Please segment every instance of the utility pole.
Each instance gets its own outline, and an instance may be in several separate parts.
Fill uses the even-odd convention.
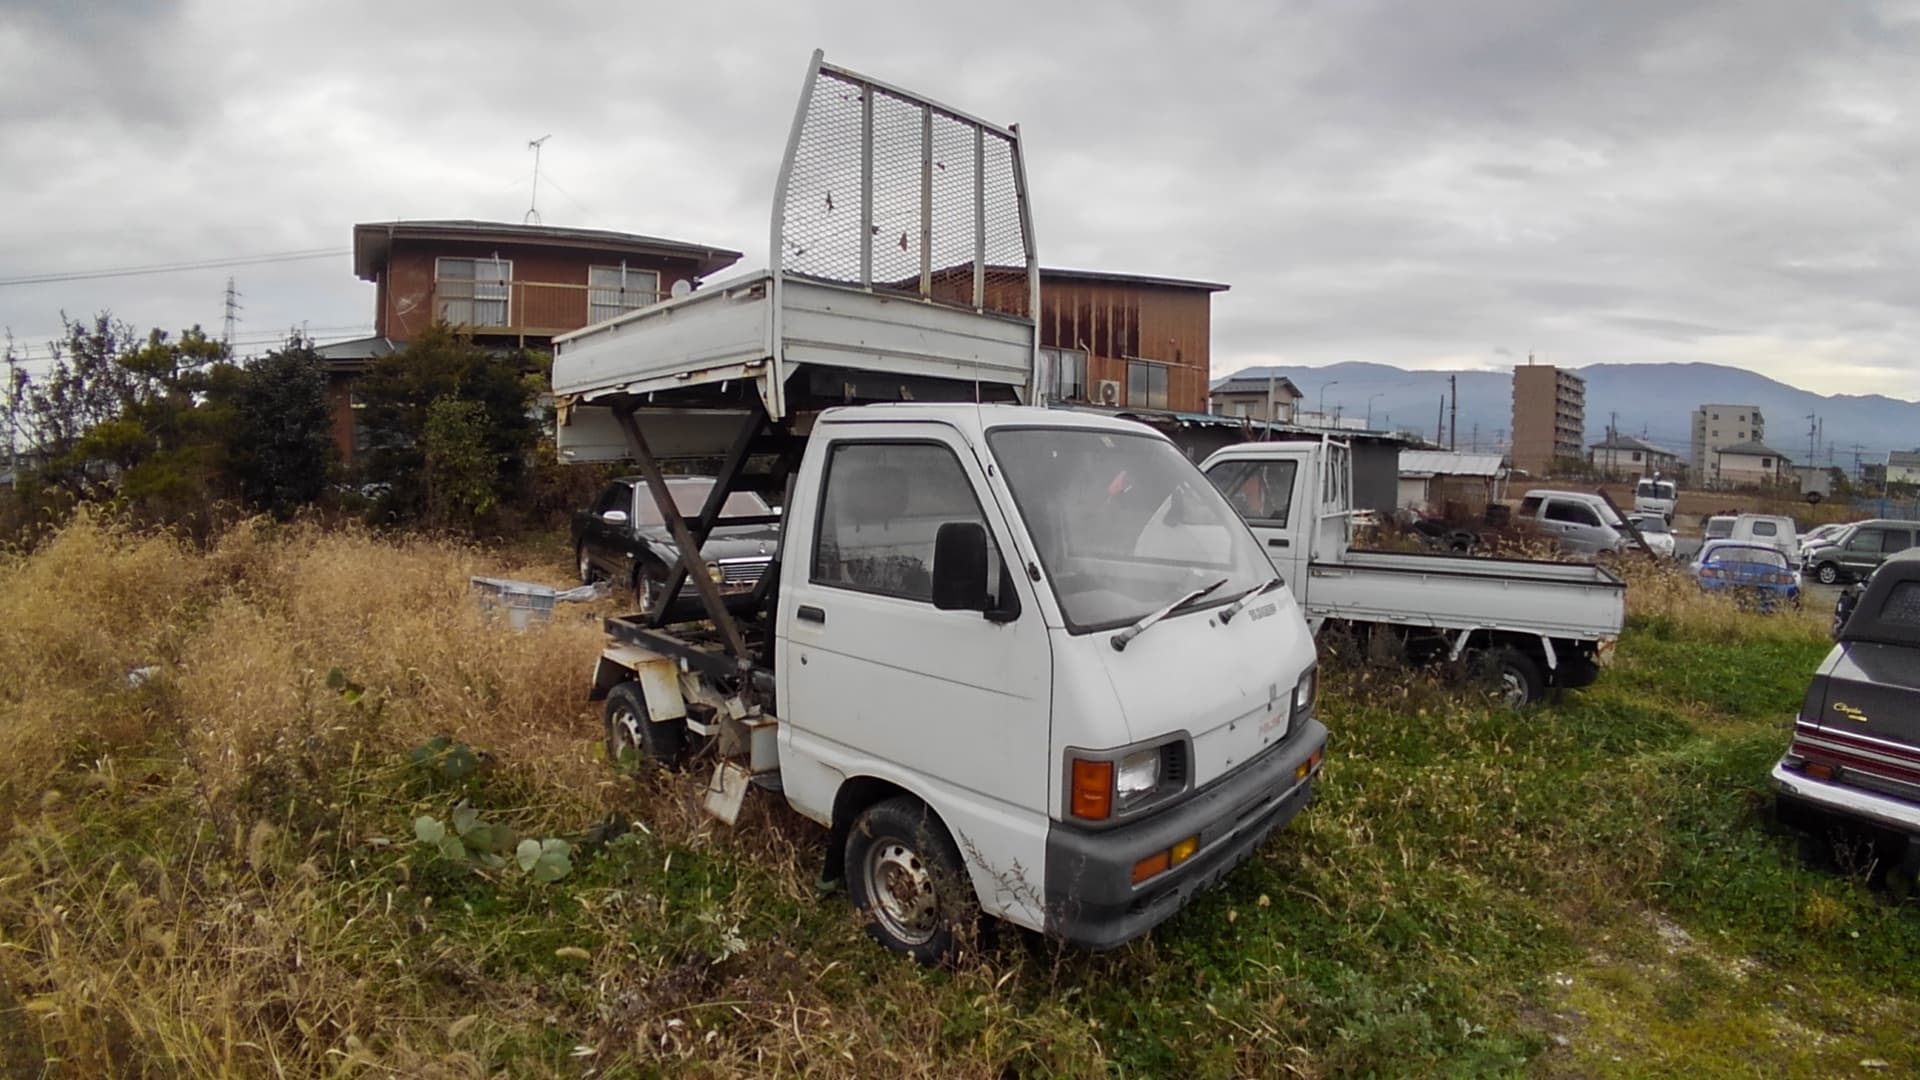
[[[1450,375],[1449,379],[1450,389],[1449,396],[1451,403],[1451,412],[1449,425],[1450,449],[1457,451],[1457,376]]]
[[[1435,442],[1436,446],[1445,444],[1446,396],[1442,395],[1440,400],[1436,426],[1436,437]]]
[[[16,368],[17,363],[11,330],[8,329],[4,355],[7,366],[6,400],[8,427],[8,457],[9,475],[17,490],[19,479],[17,455],[17,410],[19,386]]]
[[[1857,483],[1861,478],[1861,463],[1862,445],[1857,442],[1853,444],[1853,457],[1854,461],[1852,473],[1852,479]]]
[[[239,320],[238,312],[242,309],[238,301],[239,297],[234,278],[230,275],[226,285],[224,303],[224,317],[223,342],[230,360],[232,353],[232,346],[236,324]]]
[[[1807,417],[1810,423],[1809,434],[1809,452],[1807,462],[1809,467],[1814,466],[1817,452],[1817,442],[1819,434],[1818,416],[1810,412]]]
[[[1478,453],[1478,426],[1477,422],[1473,425],[1472,432],[1472,451]]]

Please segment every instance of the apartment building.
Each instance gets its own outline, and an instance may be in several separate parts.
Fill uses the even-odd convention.
[[[1548,474],[1554,460],[1584,457],[1585,379],[1572,371],[1550,365],[1531,363],[1514,367],[1511,457],[1513,467],[1536,477]]]
[[[1692,476],[1711,482],[1714,476],[1715,452],[1723,448],[1763,442],[1765,433],[1763,417],[1757,406],[1734,404],[1703,404],[1694,410],[1692,417],[1691,442],[1691,458]]]

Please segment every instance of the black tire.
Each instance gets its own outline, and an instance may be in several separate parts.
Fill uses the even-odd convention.
[[[1471,671],[1476,683],[1487,688],[1495,697],[1510,708],[1523,709],[1540,702],[1546,695],[1546,680],[1538,662],[1518,648],[1508,645],[1485,650],[1470,657]]]
[[[651,615],[663,596],[665,587],[665,570],[651,563],[643,563],[636,567],[629,583],[639,614]]]
[[[576,546],[576,570],[581,585],[591,585],[600,578],[600,573],[592,564],[586,545],[582,543]]]
[[[1821,562],[1814,571],[1816,580],[1825,585],[1834,585],[1840,581],[1840,572],[1837,564],[1830,562]]]
[[[1555,675],[1555,685],[1565,689],[1578,689],[1591,685],[1598,680],[1601,669],[1596,660],[1590,656],[1576,654],[1561,656]]]
[[[868,935],[888,949],[905,954],[928,966],[948,963],[977,938],[982,917],[960,853],[944,827],[925,804],[910,796],[899,796],[868,807],[851,824],[845,841],[844,866],[850,897],[863,918]]]
[[[632,681],[615,685],[608,693],[604,715],[605,729],[605,747],[609,761],[618,770],[633,770],[650,763],[656,767],[672,769],[683,763],[687,750],[687,731],[683,720],[651,721],[640,687]]]

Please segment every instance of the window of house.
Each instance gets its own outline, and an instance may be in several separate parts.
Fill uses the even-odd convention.
[[[1717,421],[1719,418],[1718,412],[1711,414],[1711,419]]]
[[[1128,363],[1127,404],[1131,407],[1169,409],[1168,384],[1168,368],[1163,365],[1137,361]]]
[[[1298,463],[1292,460],[1260,461],[1223,461],[1207,473],[1208,478],[1241,516],[1251,522],[1283,528],[1287,526]]]
[[[1232,415],[1238,418],[1247,418],[1251,416],[1249,403],[1244,401],[1238,401],[1233,404],[1233,411]]]
[[[1042,355],[1050,361],[1053,374],[1053,395],[1056,400],[1083,401],[1089,400],[1087,394],[1087,355],[1084,351],[1076,349],[1042,348]]]
[[[654,303],[660,298],[660,279],[657,271],[631,268],[624,264],[616,266],[590,266],[588,273],[588,322],[600,322]]]
[[[1642,459],[1641,452],[1637,451],[1633,451],[1631,454],[1631,461],[1636,462],[1640,462]]]
[[[1717,438],[1719,434],[1717,428],[1711,432],[1712,436]]]
[[[510,325],[510,284],[512,280],[512,261],[495,258],[437,258],[436,263],[436,316],[450,325],[476,327],[501,327]]]
[[[1772,463],[1771,459],[1763,457],[1760,461],[1760,468],[1765,469],[1769,469],[1772,467]]]
[[[836,443],[828,460],[811,572],[813,583],[931,604],[934,547],[940,525],[955,522],[987,524],[960,461],[947,446],[931,443]],[[1001,581],[997,547],[989,540],[988,582]]]

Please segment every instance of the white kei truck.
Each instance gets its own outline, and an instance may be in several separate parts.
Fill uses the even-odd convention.
[[[1367,638],[1373,651],[1387,644],[1402,658],[1418,664],[1441,660],[1462,664],[1491,681],[1507,704],[1518,708],[1537,701],[1554,688],[1575,689],[1593,682],[1611,655],[1624,621],[1625,584],[1608,569],[1591,564],[1352,550],[1352,464],[1349,446],[1332,440],[1245,442],[1218,449],[1201,464],[1202,471],[1248,522],[1274,568],[1303,607],[1315,632],[1336,624]]]
[[[636,460],[681,553],[649,611],[609,620],[591,691],[605,702],[607,752],[616,762],[712,755],[707,808],[732,823],[751,788],[767,789],[828,830],[826,874],[843,878],[874,939],[928,963],[952,957],[985,915],[1089,948],[1111,948],[1149,931],[1241,862],[1309,802],[1327,735],[1315,717],[1316,653],[1305,620],[1242,519],[1170,441],[1141,424],[1036,407],[1038,283],[1019,133],[824,62],[813,54],[774,197],[769,269],[724,280],[556,339],[553,373],[560,453],[568,461]],[[729,493],[749,490],[774,497],[781,539],[746,603],[725,601],[699,551],[711,530],[743,521],[722,515]],[[663,462],[718,463],[716,483],[698,513],[682,513],[665,494]]]

